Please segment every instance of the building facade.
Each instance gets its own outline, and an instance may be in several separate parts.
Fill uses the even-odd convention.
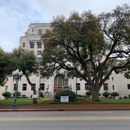
[[[32,23],[34,24],[30,24],[29,27],[25,33],[25,35],[20,37],[20,41],[19,44],[22,48],[34,51],[35,55],[37,56],[37,60],[41,61],[41,54],[44,49],[43,43],[42,43],[41,39],[41,35],[45,33],[46,31],[51,30],[50,23]],[[44,94],[49,93],[49,97],[53,97],[56,92],[64,86],[64,80],[61,74],[56,74],[48,79],[46,78],[41,78],[39,73],[30,77],[31,81],[36,88],[38,94],[40,87],[40,92],[41,90]],[[130,80],[125,78],[123,74],[116,74],[113,72],[110,77],[101,88],[100,93],[103,93],[104,91],[113,92],[117,92],[121,95],[118,97],[122,97],[126,96],[130,98]],[[84,81],[82,79],[76,78],[69,78],[68,81],[68,87],[73,91],[80,95],[84,95],[88,89],[88,84]],[[18,91],[21,92],[22,96],[32,97],[33,92],[31,87],[24,76],[23,75],[21,81],[19,81],[18,86]],[[7,77],[6,79],[6,83],[4,87],[0,87],[1,90],[0,91],[1,92],[0,96],[1,100],[3,98],[2,93],[5,91],[10,91],[12,94],[15,90],[15,82],[12,77]]]

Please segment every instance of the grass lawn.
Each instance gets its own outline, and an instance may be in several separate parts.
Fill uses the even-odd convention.
[[[100,98],[101,102],[99,103],[130,103],[130,99],[110,99]],[[92,99],[90,98],[85,98],[81,97],[78,99],[86,100],[84,101],[92,102]]]
[[[17,101],[16,99],[17,104],[32,104],[33,103],[33,99],[31,97],[30,99],[26,98],[17,98]],[[3,105],[7,104],[5,105],[13,104],[14,103],[14,99],[8,99],[6,100],[0,100],[0,105],[1,105],[5,104]],[[43,98],[39,98],[37,99],[38,103],[41,103],[46,101],[48,100]]]

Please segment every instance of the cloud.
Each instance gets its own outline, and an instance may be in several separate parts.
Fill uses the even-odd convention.
[[[19,40],[20,36],[23,36],[28,27],[31,23],[48,23],[52,21],[53,20],[53,16],[62,15],[69,16],[70,12],[75,11],[79,11],[77,12],[82,13],[84,11],[92,10],[93,13],[98,14],[105,11],[105,12],[112,11],[116,6],[117,5],[121,5],[122,3],[126,3],[130,4],[129,0],[111,0],[107,1],[103,0],[4,0],[0,2],[0,19],[1,17],[0,24],[0,35],[1,37],[0,42],[0,46],[6,51],[11,51],[11,50],[19,45]]]

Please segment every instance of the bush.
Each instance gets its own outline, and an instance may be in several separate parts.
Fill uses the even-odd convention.
[[[12,94],[10,92],[6,91],[3,93],[2,94],[6,100],[7,99],[10,98]]]
[[[40,97],[44,98],[43,92],[40,92],[39,94],[39,98]]]
[[[21,95],[21,94],[18,90],[17,92],[17,97],[18,99]],[[15,91],[13,94],[13,97],[15,97]]]
[[[124,96],[124,99],[128,99],[128,97],[126,96]]]
[[[90,91],[87,91],[86,94],[89,98],[91,95],[92,95]]]
[[[55,94],[55,99],[61,100],[60,99],[60,97],[63,96],[69,96],[69,101],[72,101],[76,99],[77,98],[77,94],[72,91],[68,90],[62,90],[58,92]]]
[[[106,98],[109,98],[107,97],[111,94],[108,92],[104,92],[102,95]]]
[[[116,96],[119,96],[119,93],[115,92],[113,92],[112,91],[111,96],[115,97],[114,98],[114,100]]]
[[[121,100],[122,98],[123,97],[118,98]]]

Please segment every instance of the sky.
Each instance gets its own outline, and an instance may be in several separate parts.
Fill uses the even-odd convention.
[[[109,12],[116,8],[116,6],[126,3],[130,5],[130,0],[0,0],[0,48],[1,48],[6,52],[11,52],[15,47],[16,49],[19,45],[19,40],[20,36],[24,36],[25,33],[31,23],[49,23],[53,21],[53,17],[57,16],[58,15],[64,15],[67,17],[69,16],[71,12],[76,11],[80,13],[90,10],[95,14],[99,14],[103,12]]]

